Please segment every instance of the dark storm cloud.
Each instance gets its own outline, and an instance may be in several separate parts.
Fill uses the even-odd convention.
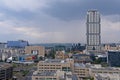
[[[48,8],[44,9],[44,12],[54,17],[61,18],[59,19],[67,20],[76,19],[85,18],[86,12],[90,9],[96,9],[100,11],[103,15],[107,15],[118,14],[120,13],[119,7],[120,9],[120,1],[118,0],[73,0],[75,1],[67,0],[69,1],[64,2],[66,1],[59,1],[53,2],[51,6]]]
[[[101,34],[103,43],[104,42],[107,41],[111,42],[120,40],[119,36],[120,32],[120,9],[119,11],[120,5],[120,1],[118,0],[0,0],[0,37],[1,37],[0,41],[14,40],[17,39],[24,39],[29,41],[33,43],[50,42],[76,42],[86,42],[86,23],[86,14],[89,9],[96,9],[102,14],[101,18],[102,18],[101,24],[102,30],[102,34]],[[112,36],[108,37],[111,32]],[[114,37],[114,41],[113,39]]]

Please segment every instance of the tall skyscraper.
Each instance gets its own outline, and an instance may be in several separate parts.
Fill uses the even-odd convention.
[[[100,17],[100,13],[96,10],[89,10],[87,13],[87,20],[86,24],[87,28],[87,34],[86,32],[87,38],[87,51],[89,52],[93,51],[91,52],[99,52],[101,49],[100,44],[101,46],[101,34],[100,36],[101,32],[101,26],[100,21],[101,21]]]

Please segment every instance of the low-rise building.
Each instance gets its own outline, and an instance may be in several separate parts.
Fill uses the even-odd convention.
[[[72,58],[73,57],[75,63],[89,63],[93,60],[91,60],[89,55],[85,54],[73,54]]]
[[[45,47],[41,46],[26,46],[25,49],[25,53],[28,54],[34,54],[39,56],[37,57],[44,57],[45,55]]]
[[[32,80],[65,80],[65,72],[63,71],[53,71],[49,72],[51,71],[47,71],[41,72],[35,71],[32,76]]]
[[[90,76],[94,77],[94,80],[120,80],[120,68],[108,67],[94,66],[90,66],[89,69],[90,71],[89,72]]]
[[[75,63],[74,66],[74,70],[73,74],[77,75],[78,79],[80,80],[90,77],[89,70],[89,69],[85,64],[79,63]]]
[[[67,71],[68,72],[73,70],[73,68],[74,60],[72,59],[60,60],[62,59],[47,59],[44,61],[39,61],[38,66],[37,64],[38,69],[40,72],[45,71],[54,71],[58,70],[63,71]]]
[[[66,51],[56,51],[55,58],[56,59],[65,59],[69,58],[69,55],[64,52]]]
[[[120,50],[120,44],[113,43],[111,44],[105,44],[102,46],[102,50],[106,51],[113,50]]]
[[[108,73],[97,73],[99,74],[95,74],[94,79],[95,80],[120,80],[120,75],[119,74],[115,74],[114,72],[114,74]]]

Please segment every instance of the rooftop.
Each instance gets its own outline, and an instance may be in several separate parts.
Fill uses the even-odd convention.
[[[40,73],[37,71],[36,71],[32,74],[35,76],[55,76],[56,75],[56,71],[50,71],[52,72],[48,71],[45,71]]]
[[[12,65],[7,63],[0,62],[0,69],[5,69],[11,67],[12,67]]]
[[[86,68],[86,65],[82,63],[75,63],[74,66],[77,67]]]
[[[59,59],[46,59],[46,60],[42,62],[47,63],[65,63],[70,62],[68,61],[72,59],[65,59],[67,60]]]

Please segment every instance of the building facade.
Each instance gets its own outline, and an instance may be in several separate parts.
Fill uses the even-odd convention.
[[[83,80],[89,77],[90,77],[89,70],[89,68],[85,67],[87,66],[81,63],[79,64],[80,63],[75,63],[74,66],[74,70],[73,74],[77,75],[77,77],[79,80]]]
[[[69,58],[69,55],[64,52],[66,51],[56,51],[55,58],[56,59],[65,59]]]
[[[48,72],[50,71],[40,72],[36,71],[33,73],[32,80],[65,80],[65,72],[63,71],[58,71]]]
[[[12,65],[11,65],[7,63],[0,63],[0,80],[8,80],[12,79],[13,75],[13,69]]]
[[[119,62],[120,58],[120,51],[108,51],[108,55],[107,59],[109,59],[107,61],[110,66],[113,67],[120,67],[120,60]]]
[[[70,59],[63,60],[59,59],[48,59],[44,61],[39,61],[38,66],[37,64],[38,70],[39,72],[50,71],[57,71],[57,70],[70,72],[71,70],[72,72],[73,68],[74,60]]]
[[[38,55],[38,57],[44,57],[45,55],[45,47],[41,46],[26,46],[25,49],[25,53],[27,54],[31,54]]]
[[[87,38],[87,51],[90,52],[99,52],[101,49],[100,44],[101,46],[101,37],[100,33],[101,35],[101,30],[100,17],[100,13],[96,10],[89,10],[87,13],[87,20],[86,24],[87,28],[86,27],[87,31],[87,34],[86,32]]]
[[[7,41],[7,47],[10,48],[26,48],[24,47],[29,45],[28,41],[20,40],[16,41]]]
[[[89,63],[93,61],[91,60],[89,55],[85,54],[73,54],[72,56],[74,60],[75,63]]]

